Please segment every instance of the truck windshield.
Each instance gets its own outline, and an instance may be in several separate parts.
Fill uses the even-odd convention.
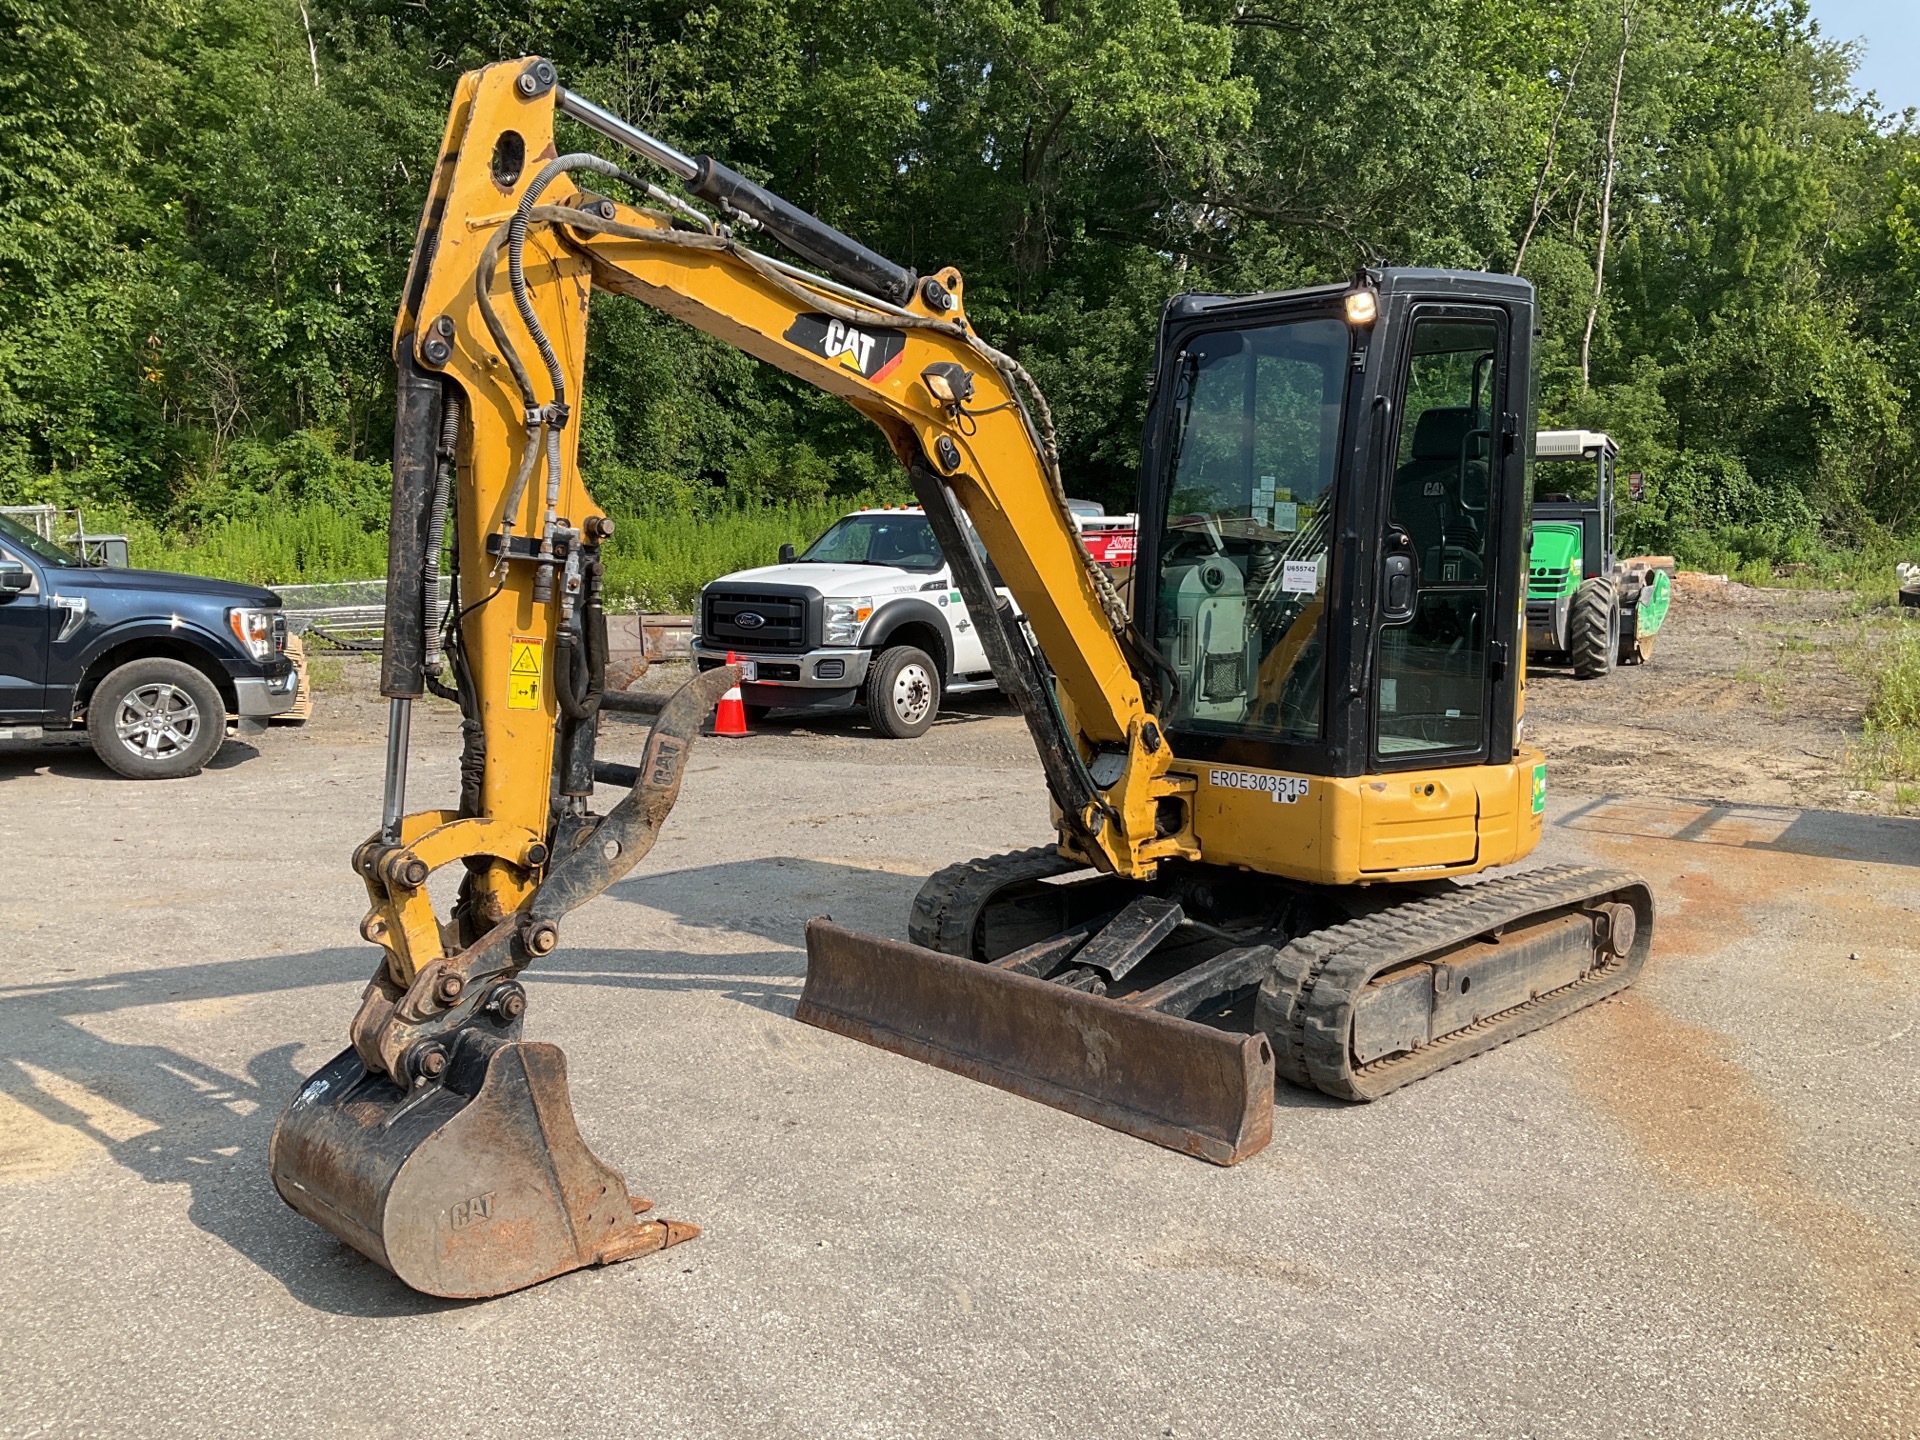
[[[33,556],[44,564],[58,568],[85,568],[85,563],[63,547],[42,538],[38,534],[5,515],[0,515],[0,540]]]
[[[931,573],[941,569],[944,560],[930,525],[922,513],[868,513],[844,516],[798,557],[800,562],[888,566],[915,572]]]

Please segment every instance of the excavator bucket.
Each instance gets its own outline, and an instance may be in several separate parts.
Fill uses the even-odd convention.
[[[807,925],[808,970],[798,1020],[1001,1088],[1143,1139],[1227,1166],[1262,1150],[1271,1138],[1275,1075],[1273,1051],[1266,1036],[1223,1030],[1153,1008],[1162,996],[1150,991],[1119,1000],[1066,988],[1003,965],[958,958],[915,945],[854,932],[817,917]],[[1224,957],[1219,973],[1244,960],[1238,953]]]
[[[666,1248],[700,1233],[689,1223],[637,1218],[650,1204],[630,1197],[620,1174],[593,1155],[579,1133],[570,1103],[564,1056],[554,1045],[468,1033],[457,1047],[443,1081],[404,1090],[383,1075],[369,1073],[351,1047],[310,1078],[284,1110],[271,1141],[270,1168],[276,1188],[288,1204],[425,1294],[461,1299],[494,1297],[585,1266],[609,1264]]]
[[[520,1039],[522,1007],[507,1011],[480,1002],[490,985],[464,985],[466,1021],[445,1033],[446,1065],[436,1076],[406,1089],[367,1065],[351,1045],[309,1079],[284,1109],[271,1138],[270,1172],[285,1202],[422,1292],[456,1299],[501,1295],[578,1268],[634,1258],[695,1237],[699,1228],[679,1221],[635,1219],[651,1205],[630,1197],[621,1174],[594,1157],[579,1133],[570,1102],[564,1055],[556,1046]],[[632,788],[582,843],[552,865],[530,904],[531,919],[553,923],[618,880],[649,852],[677,796],[693,740],[721,692],[739,682],[740,667],[730,664],[694,677],[664,699],[609,695],[608,709],[656,715],[639,767],[596,765],[596,776]],[[470,976],[511,974],[500,967],[520,942],[520,919],[511,916],[454,960]]]

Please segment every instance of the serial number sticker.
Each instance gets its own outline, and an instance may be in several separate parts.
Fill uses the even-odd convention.
[[[1281,589],[1285,593],[1313,594],[1318,590],[1318,562],[1314,560],[1287,560],[1283,564]]]
[[[1209,772],[1209,783],[1214,787],[1265,792],[1269,794],[1275,803],[1294,803],[1309,794],[1309,781],[1304,777],[1279,775],[1226,769],[1212,768]]]
[[[544,641],[538,638],[513,636],[511,640],[511,658],[508,679],[508,704],[511,709],[540,709]]]

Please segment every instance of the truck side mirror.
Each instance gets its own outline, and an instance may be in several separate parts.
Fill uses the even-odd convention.
[[[16,561],[0,558],[0,595],[10,595],[27,591],[32,588],[33,578],[25,566]]]
[[[780,563],[791,563],[796,559],[797,553],[796,546],[792,543],[784,543],[779,547],[778,558]]]

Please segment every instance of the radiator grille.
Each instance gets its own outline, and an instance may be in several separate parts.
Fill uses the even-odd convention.
[[[806,629],[806,598],[799,595],[758,594],[719,590],[705,594],[703,636],[706,645],[763,653],[771,651],[802,651],[810,647]]]

